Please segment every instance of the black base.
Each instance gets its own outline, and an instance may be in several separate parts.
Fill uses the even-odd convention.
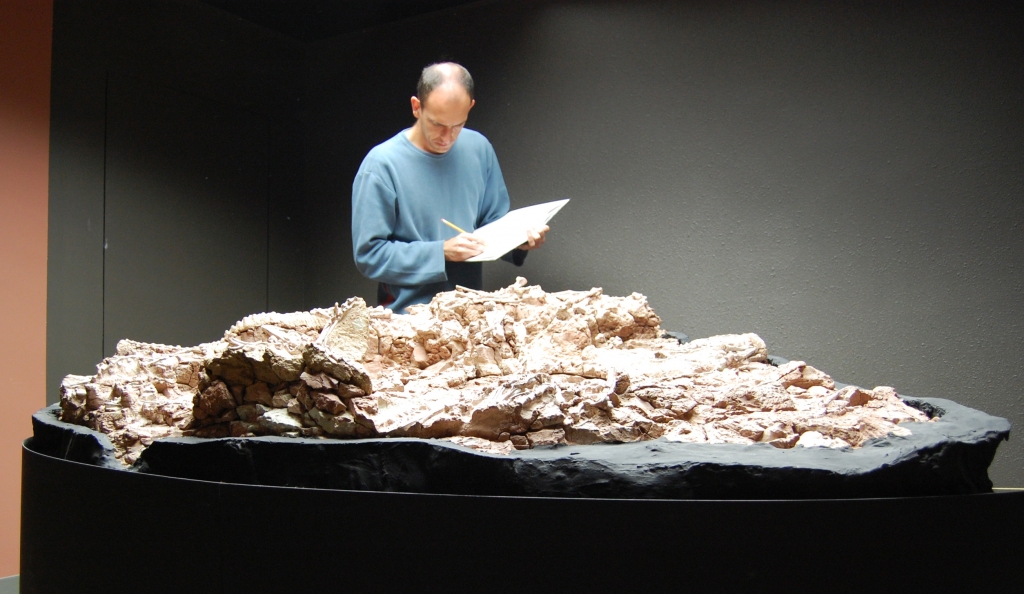
[[[632,443],[549,447],[514,452],[508,456],[483,454],[447,441],[393,438],[350,440],[271,437],[210,439],[170,438],[158,440],[146,449],[132,471],[186,479],[267,486],[434,494],[646,499],[784,499],[871,498],[973,494],[992,490],[987,471],[999,444],[1009,436],[1010,424],[1005,420],[942,399],[914,399],[915,406],[943,415],[939,422],[905,424],[913,434],[875,439],[856,449],[802,448],[778,449],[766,444],[747,445],[674,443],[663,440]],[[39,411],[33,416],[34,450],[45,455],[121,469],[107,436],[87,428],[59,421],[57,405]]]
[[[1022,584],[1018,542],[1024,531],[1024,493],[881,499],[785,500],[758,501],[585,499],[417,494],[290,488],[218,483],[119,471],[42,455],[28,439],[23,450],[21,586],[23,593],[105,592],[190,593],[444,591],[737,591],[858,590],[1014,591]]]

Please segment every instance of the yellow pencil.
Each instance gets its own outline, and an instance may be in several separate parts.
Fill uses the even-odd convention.
[[[454,224],[443,218],[442,217],[441,221],[453,229],[461,233],[469,233]]]

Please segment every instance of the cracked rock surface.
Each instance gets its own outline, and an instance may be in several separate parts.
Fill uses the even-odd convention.
[[[61,420],[89,427],[108,435],[120,462],[130,466],[155,439],[186,436],[205,437],[442,438],[485,453],[500,454],[542,446],[637,442],[660,438],[683,443],[767,444],[783,450],[798,447],[856,448],[875,438],[909,435],[903,423],[928,421],[928,415],[903,403],[891,387],[837,386],[830,376],[799,360],[773,366],[765,343],[755,334],[715,336],[682,344],[662,331],[659,319],[643,295],[607,296],[599,289],[548,293],[522,279],[494,293],[458,288],[400,315],[354,298],[332,308],[286,314],[266,313],[248,316],[227,330],[222,340],[189,348],[121,340],[115,355],[100,362],[95,376],[66,376],[61,387]]]

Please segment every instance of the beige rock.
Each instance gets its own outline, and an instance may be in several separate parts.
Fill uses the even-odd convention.
[[[849,444],[839,439],[828,437],[817,431],[810,430],[802,433],[796,443],[797,446],[806,447],[822,447],[835,448],[848,447]]]
[[[354,362],[361,362],[366,354],[368,342],[367,337],[369,330],[369,314],[365,303],[362,299],[354,298],[349,300],[342,306],[335,305],[335,310],[331,320],[323,329],[317,339],[316,343],[325,350],[332,353],[335,357]]]
[[[67,376],[62,383],[61,392],[62,419],[84,425],[108,434],[115,447],[115,454],[126,464],[131,464],[153,439],[183,435],[196,421],[193,415],[194,400],[199,394],[200,378],[205,361],[219,354],[227,346],[219,343],[210,343],[188,348],[123,340],[115,347],[115,355],[97,364],[97,374],[93,376]],[[216,413],[226,419],[231,416],[219,408]],[[207,422],[219,420],[209,416],[212,411],[207,407]],[[209,431],[217,434],[219,428]]]
[[[306,372],[302,372],[299,377],[308,387],[314,390],[332,390],[336,388],[338,384],[338,380],[325,373],[310,374]]]
[[[521,435],[511,435],[510,442],[515,449],[519,450],[530,449],[530,442],[525,436]]]
[[[318,425],[327,433],[336,437],[351,438],[363,436],[360,429],[361,426],[356,423],[354,417],[350,412],[346,412],[336,415],[331,415],[314,408],[308,414],[314,421]]]
[[[238,418],[247,423],[256,423],[261,416],[266,413],[269,409],[263,405],[257,404],[245,404],[236,408],[236,411]]]
[[[186,434],[201,436],[295,435],[349,438],[380,436],[440,438],[484,452],[500,454],[541,445],[640,441],[660,438],[691,443],[768,443],[776,447],[856,447],[870,438],[908,432],[900,423],[927,420],[923,414],[904,405],[891,387],[836,389],[832,377],[800,360],[772,367],[765,343],[755,334],[714,336],[682,344],[661,336],[660,321],[643,296],[609,297],[600,289],[549,293],[520,279],[495,293],[458,288],[400,315],[354,298],[331,308],[284,314],[253,314],[231,327],[220,341],[189,348],[121,341],[114,356],[99,363],[95,376],[67,376],[61,387],[62,418],[108,433],[123,463],[130,464],[154,438]]]
[[[464,435],[479,437],[495,440],[503,433],[524,434],[540,415],[540,410],[547,409],[546,405],[553,402],[558,389],[546,374],[533,374],[531,375],[517,376],[497,386],[471,411],[469,420],[463,431]]]
[[[692,424],[685,421],[672,421],[667,424],[667,428],[663,436],[666,440],[670,441],[688,443],[705,443],[708,441],[707,436],[702,426]]]
[[[259,418],[257,422],[260,428],[266,432],[272,434],[285,434],[291,432],[296,432],[302,429],[301,420],[284,409],[272,409],[267,411]]]
[[[89,376],[68,375],[61,381],[61,397],[62,419],[67,422],[77,423],[81,421],[87,410],[88,394],[88,387],[97,385],[90,382],[94,379]]]
[[[286,408],[293,399],[287,390],[280,390],[275,392],[271,399],[271,404],[276,408]]]
[[[834,382],[831,377],[801,361],[792,361],[782,366],[779,370],[782,375],[781,380],[783,386],[795,386],[800,388],[807,389],[818,386],[831,390],[835,387]]]
[[[541,430],[527,433],[526,437],[531,447],[556,445],[561,443],[565,443],[565,433],[563,429],[543,429]]]
[[[789,449],[795,446],[800,438],[799,434],[794,433],[789,435],[784,436],[769,440],[768,443],[776,448],[785,449]]]
[[[369,393],[373,391],[370,378],[360,362],[347,360],[341,357],[336,353],[321,349],[316,343],[310,343],[303,351],[303,357],[307,370],[313,373],[323,372],[342,383],[350,384],[360,389],[365,393]]]
[[[507,440],[503,442],[496,442],[489,440],[479,438],[463,436],[454,436],[446,439],[452,442],[462,446],[486,453],[506,455],[509,454],[516,449],[512,442]]]
[[[764,429],[761,440],[771,442],[781,438],[785,438],[793,434],[792,428],[780,421],[776,421]]]

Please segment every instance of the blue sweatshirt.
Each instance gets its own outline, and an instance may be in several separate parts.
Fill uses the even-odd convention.
[[[352,233],[355,264],[363,275],[382,284],[378,297],[395,296],[390,306],[396,313],[404,313],[407,305],[429,302],[436,293],[454,289],[456,284],[478,289],[482,287],[482,263],[451,263],[444,260],[443,242],[459,233],[442,223],[442,217],[469,232],[499,218],[509,211],[509,197],[493,147],[483,135],[470,129],[463,129],[452,148],[445,154],[431,154],[415,147],[403,131],[372,149],[363,160],[353,183],[352,206]],[[517,266],[522,263],[525,253],[521,251],[512,257]]]

